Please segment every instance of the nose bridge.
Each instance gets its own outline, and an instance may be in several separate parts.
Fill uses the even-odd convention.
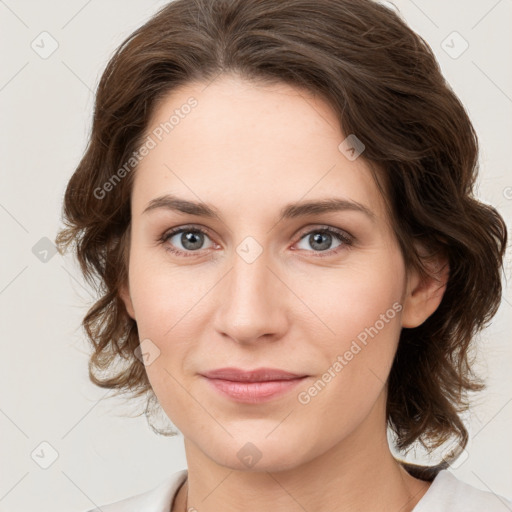
[[[281,282],[268,267],[272,265],[267,254],[255,240],[245,239],[236,249],[231,270],[223,281],[221,304],[216,317],[217,329],[240,342],[249,342],[258,338],[264,334],[277,336],[284,325],[285,315],[284,301],[285,297]]]

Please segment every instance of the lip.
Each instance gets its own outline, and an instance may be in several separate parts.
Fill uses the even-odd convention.
[[[227,380],[235,382],[259,382],[296,379],[305,376],[305,374],[298,374],[289,372],[281,369],[269,368],[259,368],[251,370],[245,370],[233,367],[226,367],[213,370],[201,374],[207,378]]]
[[[259,403],[269,401],[290,391],[307,377],[307,375],[292,373],[284,370],[271,368],[260,368],[252,370],[244,370],[236,368],[221,368],[201,374],[215,390],[235,401],[245,403]]]

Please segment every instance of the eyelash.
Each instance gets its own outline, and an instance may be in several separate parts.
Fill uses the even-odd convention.
[[[315,233],[327,233],[336,236],[342,243],[334,249],[323,251],[307,251],[315,253],[315,257],[328,257],[337,254],[341,251],[351,247],[354,241],[353,237],[345,232],[329,226],[324,226],[324,227],[311,230],[304,233],[299,238],[298,243],[308,235]],[[197,255],[201,251],[191,251],[185,252],[167,245],[166,242],[175,235],[179,233],[186,232],[200,233],[209,237],[208,232],[201,227],[184,226],[167,231],[158,239],[158,243],[165,245],[165,250],[176,255],[186,257],[192,257]]]

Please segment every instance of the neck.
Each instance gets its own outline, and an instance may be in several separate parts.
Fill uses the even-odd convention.
[[[271,467],[258,471],[242,471],[219,465],[207,456],[185,437],[185,446],[188,469],[188,479],[176,498],[173,512],[181,512],[195,509],[201,512],[234,512],[242,509],[246,512],[259,512],[267,509],[270,502],[274,512],[288,512],[292,510],[314,512],[329,510],[344,512],[375,510],[383,512],[411,512],[428,488],[429,483],[414,478],[394,459],[388,445],[385,428],[374,429],[375,420],[365,422],[357,431],[320,455],[286,471],[272,471]]]

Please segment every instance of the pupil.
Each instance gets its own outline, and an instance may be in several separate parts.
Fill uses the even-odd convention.
[[[324,250],[329,248],[331,235],[326,233],[327,234],[316,233],[318,234],[312,235],[312,246],[315,244],[320,244],[321,247],[319,247],[320,250]],[[322,239],[326,239],[328,241],[324,241],[322,245]]]
[[[200,247],[201,243],[200,244],[201,241],[200,234],[191,232],[186,232],[188,233],[183,233],[182,238],[182,243],[185,248],[190,249],[196,249]],[[192,246],[189,245],[191,244]]]

